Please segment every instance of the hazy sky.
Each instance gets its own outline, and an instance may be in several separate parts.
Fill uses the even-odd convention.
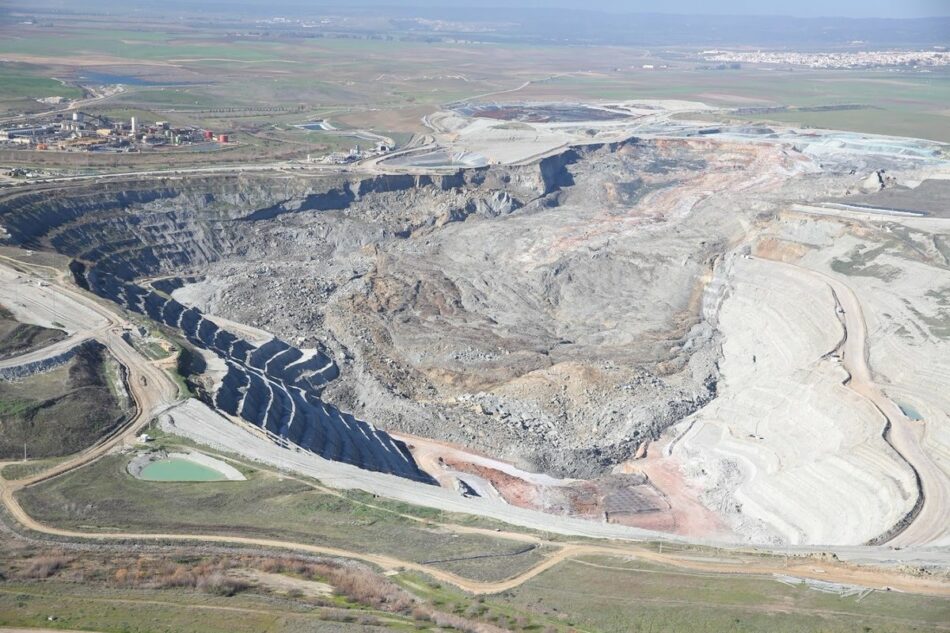
[[[800,17],[821,17],[819,16],[909,18],[939,16],[950,16],[950,0],[728,0],[606,0],[480,0],[481,6],[488,7],[508,6],[530,8],[559,7],[637,13],[683,13],[749,15],[788,15]],[[358,3],[362,5],[372,4],[394,6],[474,6],[470,0],[375,0],[362,0]],[[322,2],[315,0],[310,6],[319,6]]]

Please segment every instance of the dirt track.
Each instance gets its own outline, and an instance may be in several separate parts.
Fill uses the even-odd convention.
[[[380,554],[365,553],[280,540],[208,534],[140,533],[113,533],[95,535],[47,526],[36,521],[25,512],[14,497],[13,490],[21,486],[3,482],[2,499],[4,504],[18,522],[33,531],[61,537],[85,539],[190,542],[254,546],[361,560],[387,570],[411,570],[420,572],[474,594],[494,594],[515,588],[569,558],[588,555],[632,557],[684,569],[717,573],[762,575],[781,574],[878,588],[884,586],[910,592],[950,596],[950,586],[937,579],[908,576],[892,571],[847,566],[839,563],[798,560],[785,566],[749,561],[734,563],[692,559],[684,556],[657,553],[637,546],[620,546],[567,544],[530,569],[503,581],[485,582],[471,580],[437,568]]]
[[[29,479],[18,482],[17,488],[33,484],[53,477],[95,460],[117,446],[130,442],[141,428],[163,409],[175,403],[178,397],[178,388],[165,371],[146,359],[121,338],[122,327],[129,325],[123,318],[82,293],[69,287],[66,274],[49,268],[57,273],[57,277],[48,288],[37,288],[37,291],[55,289],[62,299],[54,309],[67,326],[72,325],[77,332],[75,336],[94,338],[100,341],[127,370],[127,384],[136,405],[136,414],[120,431],[52,468]],[[104,319],[108,326],[84,329],[89,323],[97,321],[91,315]],[[38,301],[48,299],[46,292]]]
[[[886,436],[892,446],[911,466],[919,476],[923,503],[907,527],[891,538],[888,543],[901,546],[923,544],[935,541],[942,535],[950,521],[950,483],[939,468],[921,446],[922,424],[908,419],[894,402],[885,395],[875,383],[868,362],[866,323],[858,299],[848,286],[830,277],[823,277],[834,289],[843,309],[847,330],[847,337],[843,351],[843,361],[851,376],[850,387],[873,403],[889,421],[890,427]]]

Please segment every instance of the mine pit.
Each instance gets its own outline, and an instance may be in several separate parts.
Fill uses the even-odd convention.
[[[475,133],[465,128],[458,144],[396,156],[399,173],[190,175],[156,184],[120,177],[96,185],[67,183],[55,199],[27,189],[3,192],[0,219],[13,244],[65,254],[79,286],[173,330],[190,349],[188,382],[206,406],[281,448],[450,491],[462,498],[590,521],[688,535],[730,535],[748,542],[859,542],[879,537],[919,506],[913,471],[890,444],[877,413],[841,377],[854,352],[827,363],[855,309],[837,312],[827,275],[842,274],[862,293],[872,293],[875,271],[911,271],[921,280],[940,257],[942,241],[926,237],[936,216],[893,216],[888,222],[916,222],[915,229],[856,228],[848,211],[819,203],[841,198],[879,164],[897,182],[902,170],[935,160],[929,146],[815,133],[805,135],[724,126],[700,135],[695,127],[681,137],[628,136],[563,145],[518,164],[487,164],[460,144]],[[438,119],[465,116],[543,125],[580,120],[608,124],[629,115],[617,108],[533,105],[477,106]],[[915,286],[914,302],[890,302],[886,315],[900,314],[907,341],[924,328],[941,336],[941,295]],[[899,247],[900,258],[872,262],[883,250],[856,246],[875,241]],[[839,524],[803,516],[829,515],[846,506],[849,519]],[[923,421],[903,404],[904,421]],[[822,494],[800,494],[822,482]],[[870,352],[891,358],[895,347]]]

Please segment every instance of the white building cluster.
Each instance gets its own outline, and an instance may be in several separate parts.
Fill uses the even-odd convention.
[[[713,62],[779,64],[799,65],[814,68],[843,69],[904,66],[918,68],[944,66],[950,65],[950,52],[944,51],[872,51],[807,53],[784,51],[770,51],[738,52],[714,50],[701,52],[704,59]]]

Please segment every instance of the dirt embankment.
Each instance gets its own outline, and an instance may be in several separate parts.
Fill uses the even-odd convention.
[[[0,305],[0,360],[11,358],[46,346],[66,338],[66,334],[63,330],[42,327],[31,324],[19,323],[8,310]]]

